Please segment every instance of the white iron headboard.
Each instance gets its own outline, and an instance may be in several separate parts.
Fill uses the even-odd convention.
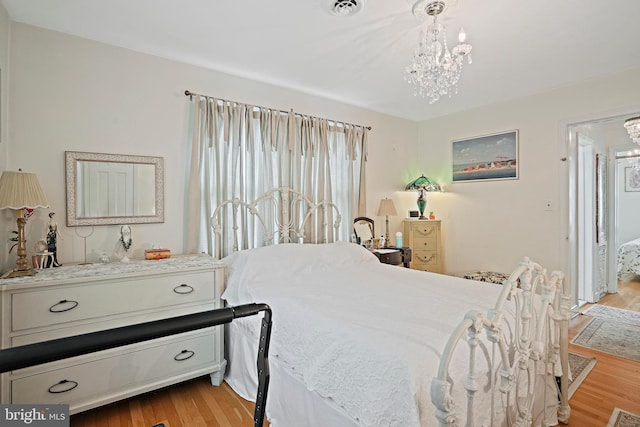
[[[233,251],[281,243],[326,243],[339,240],[339,229],[342,218],[337,206],[332,202],[324,200],[316,203],[297,190],[285,187],[279,187],[270,190],[250,202],[236,198],[223,201],[216,207],[210,220],[215,236],[214,257],[221,258]],[[222,218],[226,219],[226,226],[222,227]]]

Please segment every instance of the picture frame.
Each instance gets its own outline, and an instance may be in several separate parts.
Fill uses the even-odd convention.
[[[519,133],[517,129],[498,133],[452,141],[452,183],[518,179],[519,175],[519,160],[518,155]]]
[[[625,167],[625,192],[640,192],[640,168],[633,166],[630,167]]]

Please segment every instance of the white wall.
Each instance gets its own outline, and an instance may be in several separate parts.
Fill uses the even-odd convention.
[[[418,124],[341,103],[290,90],[75,37],[18,23],[12,23],[10,56],[11,124],[7,168],[36,172],[61,227],[63,239],[58,241],[59,259],[62,263],[84,261],[83,239],[75,235],[74,228],[65,227],[64,150],[162,156],[165,160],[165,224],[133,225],[134,257],[142,257],[143,250],[155,242],[179,254],[184,252],[185,213],[184,208],[187,171],[187,156],[190,101],[183,93],[185,89],[217,97],[296,112],[370,126],[368,174],[368,215],[374,215],[379,199],[403,182],[401,175],[415,149]],[[100,226],[87,241],[88,259],[95,262],[102,250],[112,250],[120,232],[118,226]],[[32,252],[32,242],[43,237],[48,210],[40,210],[27,224],[27,249]]]
[[[7,129],[8,103],[7,85],[9,72],[9,37],[10,21],[8,15],[4,6],[0,2],[0,70],[1,74],[0,87],[0,142],[6,142]],[[3,149],[0,150],[1,160],[4,159],[6,144],[3,144]]]
[[[580,122],[583,118],[610,117],[613,111],[635,108],[640,111],[640,102],[635,91],[629,89],[640,87],[640,68],[619,74],[608,76],[541,94],[434,119],[421,123],[418,147],[422,170],[427,176],[447,182],[451,182],[451,141],[515,129],[519,129],[519,179],[484,182],[452,183],[446,186],[446,192],[429,198],[430,207],[443,222],[445,269],[450,272],[484,269],[508,272],[525,254],[550,269],[565,269],[568,230],[567,217],[567,163],[559,160],[567,155],[564,131],[567,124]],[[552,202],[552,211],[545,211],[546,200]]]
[[[640,157],[633,159],[620,159],[616,161],[617,185],[618,202],[617,219],[617,227],[616,231],[619,244],[623,244],[629,241],[640,238],[640,225],[638,220],[638,216],[640,212],[640,192],[629,192],[625,191],[625,168],[632,167],[640,161]]]
[[[0,173],[6,169],[6,156],[8,144],[8,105],[9,53],[10,19],[2,3],[0,1]],[[15,214],[7,210],[0,212],[0,221],[2,221],[0,228],[0,265],[3,265],[8,256],[9,245],[4,243],[10,236],[10,231],[16,229]],[[3,268],[0,273],[4,272]]]

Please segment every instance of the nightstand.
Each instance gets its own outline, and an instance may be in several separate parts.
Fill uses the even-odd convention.
[[[374,250],[373,254],[377,256],[381,263],[389,264],[394,265],[402,265],[406,268],[409,268],[412,256],[412,252],[410,247],[405,247],[399,248],[393,247],[390,247],[379,250]]]
[[[442,273],[441,225],[441,220],[430,220],[407,219],[403,220],[404,230],[403,236],[407,245],[411,247],[414,253],[410,268],[437,273]]]

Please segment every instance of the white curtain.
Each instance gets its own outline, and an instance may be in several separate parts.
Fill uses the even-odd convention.
[[[209,221],[216,207],[224,201],[236,198],[245,201],[252,201],[269,190],[278,187],[288,187],[297,190],[316,203],[325,200],[335,203],[341,212],[340,240],[349,240],[353,218],[364,214],[366,205],[365,166],[367,151],[367,128],[329,121],[325,119],[310,117],[208,97],[195,95],[194,102],[187,220],[187,248],[190,253],[207,252],[216,256],[225,256],[231,246],[233,231],[230,226],[232,207],[228,208],[221,220],[223,253],[214,254],[214,233]],[[243,246],[261,246],[264,235],[263,227],[244,211],[240,211],[240,224]],[[311,218],[305,231],[308,237],[316,234],[324,221],[335,222],[334,211],[319,212],[326,218]],[[276,218],[266,218],[272,230],[276,222]],[[294,217],[299,216],[304,212],[294,212]]]

